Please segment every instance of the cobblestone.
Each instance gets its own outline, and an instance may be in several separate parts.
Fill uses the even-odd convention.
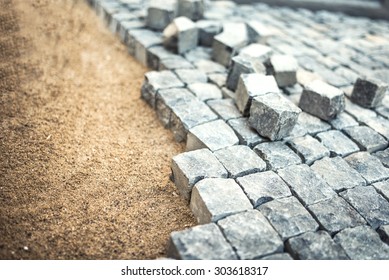
[[[226,121],[231,120],[229,119],[234,119],[242,117],[242,116],[237,108],[235,103],[233,99],[227,98],[228,99],[223,99],[209,100],[207,103],[214,112],[221,118]]]
[[[330,151],[317,140],[309,135],[300,137],[287,141],[292,150],[296,152],[303,160],[306,164],[310,165],[317,160],[330,155]]]
[[[362,106],[367,108],[371,108],[376,107],[381,104],[383,98],[388,87],[388,85],[384,83],[377,79],[370,78],[366,78],[362,79],[358,78],[354,86],[351,98],[352,101]]]
[[[195,24],[189,19],[185,17],[178,17],[173,20],[163,31],[163,38],[164,36],[163,43],[166,49],[170,49],[176,53],[181,54],[193,49],[197,47],[198,41],[198,30]]]
[[[385,180],[387,181],[378,182],[374,184],[373,185],[373,186],[379,194],[381,194],[385,199],[389,201],[389,180]]]
[[[203,101],[206,101],[212,99],[220,99],[222,98],[222,94],[220,89],[216,86],[213,84],[196,82],[198,83],[193,83],[188,86],[188,89],[199,99]]]
[[[377,231],[379,234],[382,241],[389,245],[389,225],[384,225],[386,226],[381,226]]]
[[[344,131],[359,147],[362,151],[366,151],[370,153],[384,149],[388,146],[388,142],[380,135],[372,129],[366,126],[352,126],[354,127],[345,128]]]
[[[389,148],[388,148],[383,151],[376,152],[374,155],[375,156],[380,159],[380,160],[385,167],[388,168],[389,168]]]
[[[228,123],[232,128],[237,136],[239,140],[239,144],[244,145],[246,145],[252,148],[259,144],[267,141],[266,139],[262,137],[249,125],[248,118],[238,118],[236,119],[232,119],[228,121]]]
[[[283,87],[295,85],[297,81],[296,73],[298,66],[298,64],[294,57],[289,55],[274,55],[270,57],[267,63],[268,69],[269,74],[274,75],[275,78],[279,87]]]
[[[331,156],[339,156],[343,157],[359,151],[359,149],[357,145],[343,134],[342,132],[336,130],[333,130],[329,131],[320,133],[316,136],[327,149],[329,149]]]

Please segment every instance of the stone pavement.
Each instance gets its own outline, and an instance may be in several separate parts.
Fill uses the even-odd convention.
[[[172,158],[172,177],[181,195],[186,199],[199,223],[196,227],[171,234],[167,257],[188,259],[389,259],[388,229],[389,225],[389,90],[389,22],[348,16],[324,11],[312,12],[304,9],[276,8],[261,4],[239,5],[229,1],[206,1],[196,0],[142,1],[136,0],[88,0],[98,15],[128,48],[128,53],[153,70],[146,74],[140,95],[155,111],[162,124],[173,131],[176,141],[185,142],[187,151]]]

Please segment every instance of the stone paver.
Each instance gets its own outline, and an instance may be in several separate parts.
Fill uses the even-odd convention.
[[[364,107],[369,108],[376,107],[381,104],[383,98],[388,87],[389,86],[378,79],[371,78],[367,78],[361,79],[359,77],[355,83],[351,97],[352,101]]]
[[[336,130],[333,130],[329,131],[320,133],[316,136],[320,141],[330,152],[331,156],[339,156],[344,157],[351,154],[355,152],[358,152],[359,150],[358,146],[341,132]]]
[[[379,159],[386,168],[389,168],[389,148],[385,149],[384,151],[380,151],[373,154],[375,156]]]
[[[193,49],[197,47],[198,39],[198,30],[194,22],[186,17],[178,17],[173,20],[163,31],[163,43],[166,48],[171,50],[176,53],[181,54]]]
[[[389,180],[385,180],[387,181],[376,182],[378,183],[373,184],[373,186],[379,194],[381,194],[385,199],[389,201]]]
[[[236,134],[239,140],[239,144],[244,145],[246,145],[252,148],[259,144],[267,141],[268,140],[262,137],[249,125],[248,118],[238,118],[236,119],[232,119],[228,121],[228,123],[234,131]]]
[[[179,69],[175,71],[175,72],[178,77],[184,84],[189,85],[196,83],[206,83],[208,79],[206,73],[202,71],[195,69]]]
[[[344,132],[358,145],[361,150],[366,151],[370,153],[384,149],[388,146],[388,142],[380,135],[376,132],[370,128],[366,126],[354,126],[352,127],[344,128]]]
[[[269,74],[274,75],[275,78],[279,87],[283,87],[295,85],[297,81],[296,73],[298,66],[297,60],[293,56],[287,55],[272,55],[267,62]]]
[[[227,98],[228,99],[223,99],[209,100],[207,103],[212,110],[221,118],[226,121],[231,120],[229,119],[234,119],[242,117],[242,116],[237,108],[235,103],[233,99]]]
[[[335,118],[329,121],[330,123],[333,127],[334,128],[338,130],[342,130],[348,127],[357,126],[358,126],[358,122],[351,116],[347,113],[346,112],[342,112]]]
[[[215,85],[210,83],[203,83],[199,82],[201,83],[191,83],[188,87],[189,90],[199,99],[203,101],[209,100],[212,99],[220,99],[222,98],[222,94],[220,89]]]
[[[288,143],[292,150],[296,152],[304,161],[304,163],[310,165],[317,160],[330,155],[330,151],[321,143],[310,135],[305,135],[307,136],[298,137],[288,141]]]

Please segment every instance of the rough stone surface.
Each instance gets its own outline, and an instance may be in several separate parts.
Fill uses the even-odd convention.
[[[201,70],[207,73],[207,74],[212,73],[224,73],[226,72],[226,68],[222,65],[213,61],[204,59],[200,59],[200,60],[194,62],[195,65],[197,69]]]
[[[181,54],[192,49],[196,48],[198,43],[198,30],[195,24],[189,19],[185,17],[176,18],[164,29],[163,34],[164,39],[163,42],[165,48],[169,49],[176,53]]]
[[[345,112],[343,112],[339,114],[338,113],[337,117],[329,121],[333,128],[337,129],[338,130],[342,130],[348,127],[357,126],[358,126],[358,122],[355,119]]]
[[[205,5],[203,0],[177,0],[177,16],[183,16],[189,18],[194,21],[196,21],[202,19],[203,17]]]
[[[366,222],[359,213],[346,202],[343,198],[337,196],[333,198],[310,206],[309,205],[308,209],[319,223],[323,229],[324,229],[332,235],[344,229],[349,227],[353,227],[366,224]]]
[[[175,12],[174,1],[168,0],[170,1],[152,0],[149,5],[147,14],[146,23],[150,28],[157,30],[162,30],[173,20],[175,16]]]
[[[236,119],[232,119],[228,121],[228,123],[234,131],[237,136],[239,140],[239,144],[244,145],[246,145],[252,148],[259,144],[267,141],[266,139],[262,137],[252,128],[251,127],[248,122],[248,118],[238,118]]]
[[[275,254],[271,255],[261,258],[261,260],[293,260],[293,258],[287,253],[277,253],[279,254]]]
[[[199,181],[205,178],[227,178],[228,174],[224,167],[208,149],[199,150],[183,153],[173,157],[172,162],[172,171],[174,179],[174,183],[181,194],[185,199],[189,200],[191,191],[193,186]]]
[[[296,73],[298,66],[296,59],[292,56],[288,55],[274,55],[266,62],[268,69],[268,73],[274,76],[276,80],[279,87],[285,87],[294,85],[297,81]]]
[[[195,185],[193,189],[190,204],[190,208],[200,224],[211,222],[215,222],[225,217],[241,212],[253,209],[251,204],[237,183],[233,179],[213,178],[208,178],[202,180]]]
[[[356,103],[366,108],[372,108],[376,107],[380,105],[385,95],[385,93],[388,88],[388,84],[384,83],[378,79],[370,78],[358,78],[354,85],[353,92],[352,90],[351,100]]]
[[[264,171],[266,168],[266,164],[256,153],[252,151],[249,147],[240,145],[236,145],[219,150],[214,153],[217,158],[224,166],[229,173],[229,177],[235,178],[243,176],[252,173]]]
[[[385,180],[387,181],[378,182],[373,185],[373,186],[379,194],[381,194],[385,199],[389,201],[389,180]]]
[[[292,165],[301,163],[301,158],[296,154],[287,146],[283,143],[279,141],[274,142],[262,143],[255,146],[254,150],[267,164],[267,170],[275,170],[286,167]]]
[[[388,168],[389,168],[389,148],[388,148],[383,151],[376,152],[374,155],[375,156],[380,159],[380,160],[385,167]]]
[[[326,156],[329,156],[330,154],[329,150],[324,146],[317,140],[309,135],[305,135],[307,136],[298,137],[288,141],[288,143],[293,151],[295,151],[303,160],[305,164],[311,165],[313,162]]]
[[[195,96],[201,100],[206,101],[206,100],[215,99],[221,99],[222,95],[221,91],[218,87],[213,84],[207,83],[193,83],[188,86],[189,90],[194,93]]]
[[[349,127],[344,129],[344,131],[359,147],[362,151],[366,151],[370,153],[384,149],[388,146],[388,142],[379,134],[369,127],[365,126],[355,126]]]
[[[259,21],[255,20],[251,20],[246,23],[247,25],[249,37],[251,42],[266,43],[268,39],[278,34],[276,28],[272,28],[267,25],[263,24]]]
[[[229,243],[226,241],[217,225],[211,223],[209,224],[196,226],[192,228],[183,231],[171,233],[167,256],[170,258],[188,260],[209,260],[213,259],[218,260],[224,259],[226,260],[237,259],[237,257]]]
[[[271,93],[261,96],[256,96],[252,101],[250,112],[249,123],[261,136],[269,138],[271,140],[279,140],[289,135],[296,123],[299,113],[302,111],[279,93]]]
[[[258,208],[262,214],[266,217],[279,234],[284,241],[291,237],[296,236],[309,231],[316,231],[319,226],[309,213],[299,202],[295,197],[288,197],[271,201],[267,203],[262,205]]]
[[[286,248],[295,259],[304,260],[344,260],[349,259],[346,253],[342,247],[338,244],[333,241],[328,233],[324,231],[320,231],[316,232],[308,232],[296,237],[290,238],[286,243]]]
[[[356,260],[385,260],[389,259],[389,246],[382,242],[378,234],[374,230],[367,226],[360,226],[358,227],[346,229],[342,231],[335,236],[334,241],[342,246],[346,253],[351,259]]]
[[[314,172],[321,176],[332,189],[337,192],[352,188],[358,186],[362,186],[366,185],[366,182],[360,174],[355,170],[349,166],[345,160],[339,157],[331,158],[326,157],[322,159],[315,162],[311,167]]]
[[[345,106],[345,102],[344,93],[340,90],[328,84],[319,80],[316,80],[309,84],[304,90],[300,99],[299,106],[301,109],[307,112],[324,120],[330,120],[336,117],[340,113],[344,110]]]
[[[267,94],[268,93],[275,93],[280,91],[275,80],[273,76],[266,76],[262,74],[254,73],[244,74],[240,76],[236,91],[236,101],[238,109],[242,112],[243,116],[248,116],[250,111],[251,104],[254,97]]]
[[[252,174],[238,178],[237,179],[238,184],[240,185],[250,200],[254,207],[257,207],[263,204],[272,200],[287,197],[292,195],[289,188],[286,184],[277,174],[272,171],[263,172]]]
[[[271,254],[283,252],[283,243],[277,233],[262,214],[256,210],[252,210],[250,211],[234,215],[221,220],[218,223],[226,238],[235,250],[240,259],[257,259]]]
[[[389,178],[389,169],[385,168],[377,158],[365,152],[360,152],[351,155],[345,158],[349,165],[361,174],[364,179],[366,179],[367,183],[369,184],[384,180]]]
[[[308,134],[312,135],[316,135],[317,133],[329,130],[331,127],[328,123],[323,121],[320,119],[305,112],[301,112],[298,118],[297,124],[301,126],[303,128],[302,129],[306,130]]]
[[[178,77],[184,84],[189,85],[196,83],[206,83],[208,79],[206,73],[202,71],[195,69],[179,69],[175,71],[175,72]]]
[[[239,140],[232,129],[222,120],[216,120],[211,122],[210,122],[199,125],[190,129],[187,138],[186,150],[189,151],[198,149],[207,148],[214,151],[231,146],[239,144]],[[211,131],[214,133],[209,133]]]
[[[278,171],[279,176],[290,186],[292,191],[306,207],[307,206],[332,198],[336,194],[326,182],[318,175],[309,168],[309,166],[303,164],[301,165],[296,165],[287,167]]]
[[[181,56],[175,55],[173,55],[165,59],[162,59],[159,64],[159,71],[168,70],[188,69],[193,69],[194,67],[190,62]]]
[[[343,157],[359,151],[359,150],[358,146],[341,132],[336,130],[333,130],[329,131],[320,133],[316,136],[320,141],[330,152],[331,156],[339,156]]]
[[[377,231],[379,234],[382,241],[389,245],[389,225],[384,225],[386,226],[381,226]]]
[[[376,229],[382,225],[389,224],[389,202],[378,193],[375,190],[372,186],[365,186],[361,187],[357,187],[353,189],[347,190],[339,194],[343,197],[365,218],[370,226],[374,229]]]
[[[242,117],[242,116],[237,108],[235,103],[234,100],[230,99],[217,99],[215,100],[209,100],[207,103],[214,112],[221,118],[226,121],[233,119]]]
[[[211,47],[213,42],[214,37],[218,34],[222,32],[222,26],[219,21],[209,20],[201,20],[196,22],[196,25],[199,31],[199,44],[203,46]]]

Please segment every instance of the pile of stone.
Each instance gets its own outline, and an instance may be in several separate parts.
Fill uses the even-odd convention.
[[[172,131],[177,141],[186,143],[186,152],[172,158],[172,178],[179,192],[188,203],[200,225],[171,235],[168,257],[185,259],[389,259],[389,97],[387,90],[389,68],[387,47],[389,43],[387,32],[389,24],[381,21],[370,21],[324,12],[313,13],[306,10],[277,9],[261,4],[240,6],[230,1],[178,0],[174,1],[102,0],[90,0],[98,13],[114,33],[118,34],[130,53],[140,62],[153,70],[145,75],[141,96],[155,111],[162,124]],[[336,27],[341,23],[345,25],[347,32]]]

